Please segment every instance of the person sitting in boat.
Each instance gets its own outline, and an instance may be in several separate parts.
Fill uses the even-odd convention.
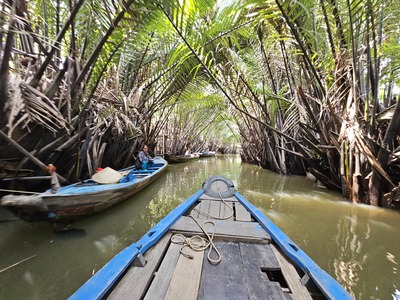
[[[142,149],[138,154],[136,158],[136,168],[139,169],[145,170],[149,165],[153,164],[153,160],[149,154],[148,153],[148,146],[146,145],[144,145]]]

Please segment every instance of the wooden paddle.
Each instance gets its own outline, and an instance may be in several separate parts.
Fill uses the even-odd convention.
[[[53,171],[57,176],[57,179],[61,181],[61,182],[65,184],[69,184],[68,180],[63,177],[55,172],[51,167],[49,170],[49,166],[47,166],[42,162],[21,146],[11,138],[6,135],[1,129],[0,132],[0,137],[1,137],[8,142],[13,146],[19,151],[31,160],[42,169],[50,172],[50,175]]]

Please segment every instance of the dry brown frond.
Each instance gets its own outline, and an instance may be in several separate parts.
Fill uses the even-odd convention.
[[[5,106],[6,114],[8,118],[7,126],[9,127],[8,135],[11,136],[14,129],[23,122],[22,127],[26,127],[31,123],[36,123],[41,125],[51,131],[56,132],[62,128],[68,129],[66,126],[67,122],[53,102],[38,90],[30,86],[17,75],[15,74],[11,74],[9,79],[8,100]]]

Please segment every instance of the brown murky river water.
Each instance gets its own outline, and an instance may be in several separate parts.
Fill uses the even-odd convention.
[[[400,213],[364,206],[356,206],[342,200],[341,195],[316,186],[304,177],[278,175],[252,165],[242,164],[239,156],[219,156],[215,158],[206,158],[183,164],[168,165],[168,171],[152,185],[126,202],[103,213],[75,222],[72,226],[75,230],[62,233],[54,233],[51,225],[46,223],[30,223],[19,221],[0,223],[0,299],[66,299],[95,272],[117,253],[144,234],[170,211],[200,188],[205,179],[212,175],[224,175],[233,181],[237,190],[262,211],[324,269],[339,281],[357,299],[400,299],[400,233]],[[0,220],[11,216],[8,212],[0,207]]]

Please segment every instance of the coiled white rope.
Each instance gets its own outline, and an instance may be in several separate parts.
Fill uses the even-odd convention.
[[[198,235],[195,235],[191,237],[187,237],[182,234],[176,234],[171,237],[171,242],[176,244],[183,245],[180,249],[180,253],[189,259],[193,259],[193,256],[183,251],[186,246],[193,250],[199,252],[204,251],[209,247],[209,251],[207,257],[208,261],[212,264],[218,264],[223,259],[220,253],[213,243],[213,239],[216,227],[215,223],[211,221],[205,221],[202,226],[193,216],[190,216],[198,225],[202,230],[206,236],[206,238]],[[210,237],[210,235],[205,228],[206,224],[212,224],[214,227]],[[211,254],[213,248],[217,255],[217,259],[212,259]]]
[[[190,259],[193,259],[193,256],[183,251],[187,247],[188,247],[195,251],[204,251],[209,247],[207,258],[210,263],[215,265],[220,263],[222,256],[219,251],[214,245],[213,240],[216,228],[216,224],[212,221],[205,221],[202,226],[191,214],[190,216],[202,230],[206,236],[206,238],[198,235],[195,235],[191,237],[187,237],[182,234],[176,234],[171,237],[171,242],[176,244],[183,245],[180,249],[180,253],[184,256]],[[233,208],[226,203],[223,199],[221,195],[219,188],[218,190],[219,196],[221,201],[231,210],[231,214],[226,217],[219,217],[213,216],[199,209],[195,208],[193,210],[210,217],[216,219],[223,220],[230,219],[234,214]],[[213,230],[210,235],[205,228],[207,224],[213,224]],[[211,253],[213,249],[217,255],[217,259],[211,258]]]

